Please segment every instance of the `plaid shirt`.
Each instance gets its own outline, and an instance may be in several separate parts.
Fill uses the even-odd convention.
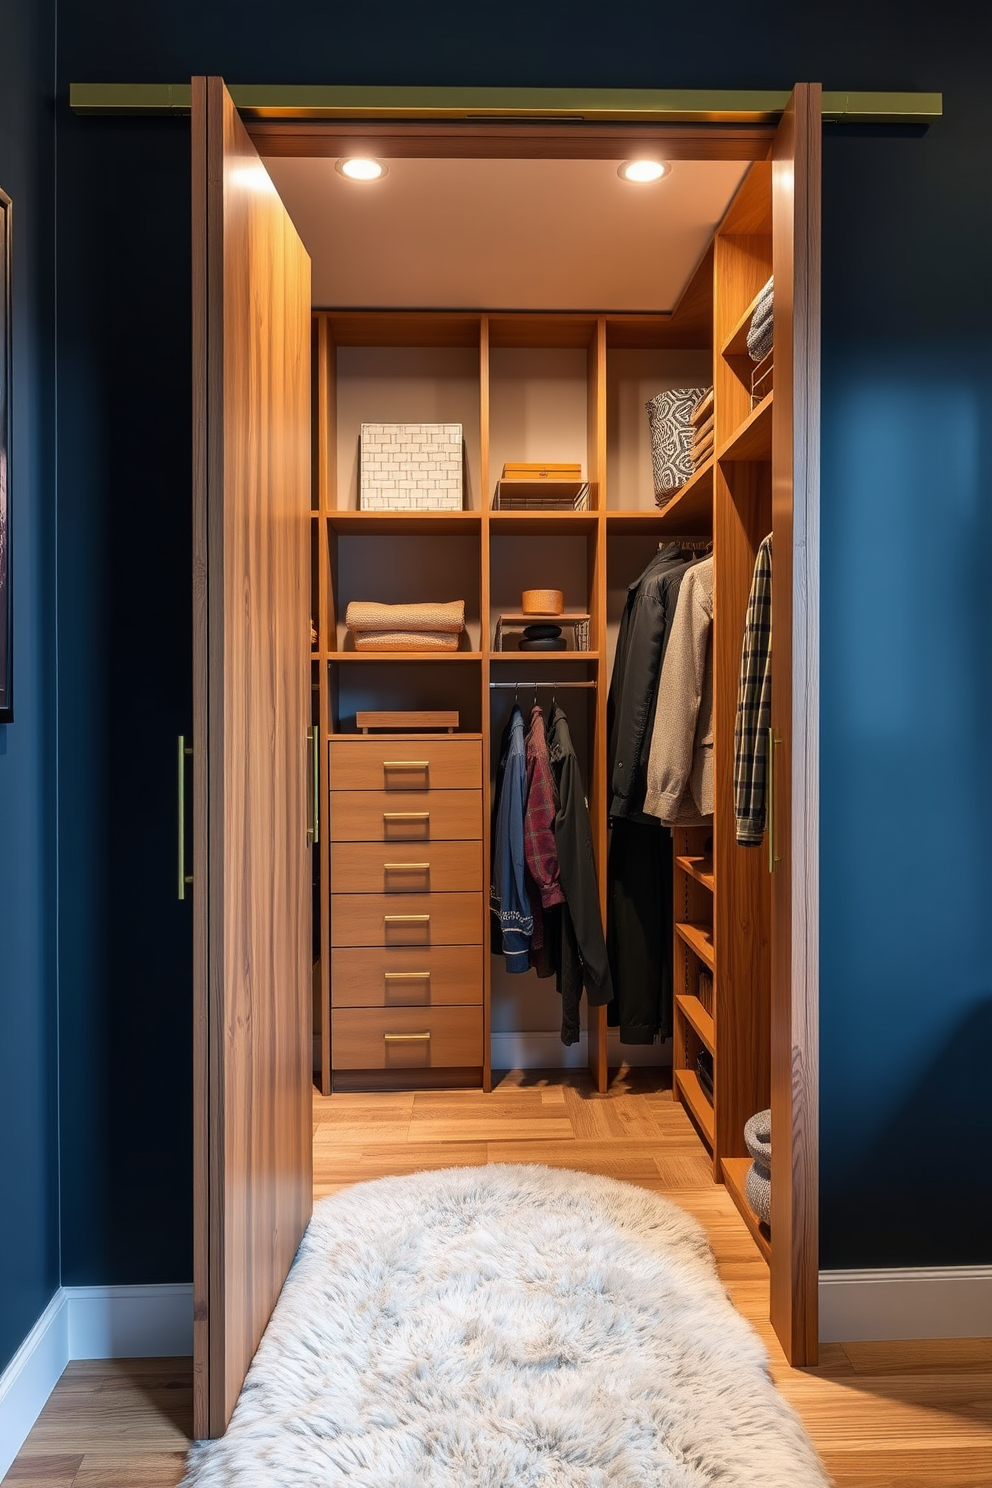
[[[737,843],[743,846],[760,846],[765,832],[768,735],[771,723],[771,663],[772,617],[771,611],[772,539],[770,534],[759,544],[745,620],[735,734],[734,789]]]

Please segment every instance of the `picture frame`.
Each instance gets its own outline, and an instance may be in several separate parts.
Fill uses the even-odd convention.
[[[12,335],[11,258],[12,254],[11,199],[0,188],[0,724],[13,720],[12,556],[11,549]]]

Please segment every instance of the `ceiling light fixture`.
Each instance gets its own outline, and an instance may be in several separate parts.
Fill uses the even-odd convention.
[[[651,160],[639,159],[623,162],[618,169],[618,175],[624,180],[640,183],[649,183],[661,179],[670,173],[671,168],[669,163]]]
[[[387,167],[383,161],[375,159],[362,157],[354,157],[337,160],[334,168],[342,175],[351,180],[366,182],[379,179],[387,174]]]

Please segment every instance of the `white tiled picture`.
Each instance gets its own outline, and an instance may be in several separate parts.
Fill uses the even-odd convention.
[[[463,427],[460,423],[363,423],[361,427],[360,470],[360,505],[362,510],[462,510],[462,461]]]

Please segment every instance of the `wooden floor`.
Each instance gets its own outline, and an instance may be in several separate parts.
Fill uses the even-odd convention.
[[[988,1488],[992,1480],[992,1341],[826,1345],[818,1369],[791,1371],[767,1323],[768,1272],[728,1194],[710,1181],[708,1161],[688,1119],[653,1071],[616,1076],[609,1094],[599,1097],[584,1076],[516,1074],[505,1077],[489,1097],[475,1092],[338,1096],[314,1099],[315,1197],[365,1179],[451,1165],[497,1162],[538,1162],[610,1175],[669,1196],[705,1225],[725,1284],[734,1302],[766,1340],[776,1383],[799,1411],[838,1488]],[[27,1488],[175,1488],[192,1428],[189,1360],[74,1362],[67,1369],[3,1484]]]

